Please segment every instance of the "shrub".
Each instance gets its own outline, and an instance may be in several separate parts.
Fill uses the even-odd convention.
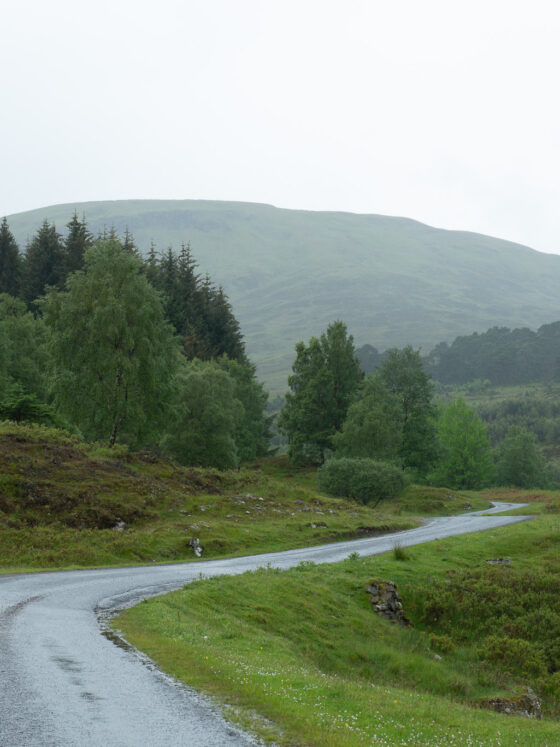
[[[429,636],[429,640],[430,648],[435,651],[444,654],[450,653],[455,647],[453,640],[447,635],[438,635],[430,632]]]
[[[480,645],[478,651],[481,658],[496,664],[504,670],[513,674],[520,672],[526,676],[543,676],[547,674],[546,664],[539,650],[527,641],[508,637],[491,635]]]
[[[406,479],[402,470],[390,463],[364,458],[332,458],[321,467],[318,473],[318,482],[320,490],[334,496],[351,498],[365,504],[395,496],[406,485]]]

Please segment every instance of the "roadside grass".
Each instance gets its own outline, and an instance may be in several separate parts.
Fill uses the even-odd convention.
[[[196,560],[188,540],[199,537],[206,558],[262,553],[398,531],[414,527],[421,516],[442,513],[459,513],[471,506],[472,499],[455,491],[412,486],[399,497],[381,504],[374,510],[355,502],[323,496],[317,491],[315,469],[293,469],[285,457],[264,459],[239,471],[221,472],[214,470],[185,468],[168,459],[147,452],[131,453],[120,445],[111,450],[104,445],[86,443],[62,430],[0,422],[0,573],[32,570],[128,565]],[[489,502],[478,499],[476,507],[485,508]]]
[[[366,559],[353,555],[342,563],[316,566],[306,562],[287,572],[266,568],[234,577],[222,577],[195,582],[174,593],[147,600],[114,619],[114,627],[165,670],[199,690],[214,694],[234,718],[267,741],[283,745],[531,745],[540,746],[560,744],[560,676],[560,649],[557,644],[560,620],[560,516],[552,514],[521,524],[406,548],[405,559],[393,553]],[[403,627],[381,619],[374,612],[364,588],[373,579],[396,581],[411,627]],[[529,683],[542,699],[545,717],[541,722],[482,709],[483,698],[522,695]],[[488,559],[509,559],[507,566],[488,565]]]

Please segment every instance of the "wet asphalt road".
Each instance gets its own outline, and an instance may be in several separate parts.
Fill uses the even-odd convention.
[[[396,542],[405,547],[449,536],[488,529],[525,520],[529,517],[481,516],[486,511],[429,520],[425,526],[405,532],[296,550],[240,558],[160,566],[0,576],[0,747],[173,747],[177,746],[234,747],[254,744],[250,737],[228,724],[209,701],[163,674],[138,652],[118,646],[103,634],[103,620],[115,611],[153,595],[175,589],[203,575],[237,574],[266,564],[286,569],[304,560],[319,563],[341,561],[353,552],[369,556],[391,551]],[[494,514],[521,505],[500,503],[489,511]]]

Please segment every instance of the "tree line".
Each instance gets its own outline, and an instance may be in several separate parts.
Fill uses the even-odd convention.
[[[414,481],[462,489],[475,489],[493,484],[532,487],[548,485],[551,481],[532,434],[519,426],[511,425],[497,446],[493,448],[485,425],[479,415],[460,398],[447,404],[435,402],[433,384],[418,350],[411,347],[386,351],[380,364],[373,373],[364,376],[352,339],[342,321],[336,321],[318,338],[312,338],[306,346],[302,341],[296,347],[296,357],[279,423],[288,440],[290,458],[296,463],[310,462],[319,465],[338,490],[354,479],[356,494],[364,494],[364,485],[390,490],[402,483],[396,476],[395,468]],[[361,474],[362,486],[351,475]],[[340,460],[340,471],[335,474],[334,465]],[[370,462],[366,470],[363,459]]]
[[[536,332],[527,328],[511,329],[504,327],[494,327],[483,333],[457,337],[451,344],[441,341],[423,360],[425,368],[435,381],[445,384],[460,385],[479,380],[498,386],[515,385],[537,382],[551,382],[560,381],[560,321],[540,326]],[[364,372],[370,373],[382,365],[385,355],[369,344],[358,349],[357,354]]]
[[[5,218],[0,225],[0,417],[61,425],[79,431],[86,439],[160,449],[187,464],[230,468],[267,453],[270,419],[265,413],[267,395],[247,357],[241,331],[225,292],[199,273],[189,245],[159,254],[153,246],[143,261],[128,230],[122,240],[112,230],[94,238],[84,221],[73,215],[65,239],[46,220],[21,254]]]

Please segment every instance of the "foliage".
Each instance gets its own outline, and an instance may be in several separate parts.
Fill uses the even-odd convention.
[[[263,384],[256,379],[255,367],[249,363],[241,363],[226,356],[217,359],[217,365],[229,375],[233,383],[233,395],[238,401],[241,407],[235,430],[235,440],[239,464],[265,456],[269,453],[269,442],[272,417],[266,414],[268,394],[264,389]]]
[[[54,411],[52,407],[38,400],[36,394],[32,394],[26,393],[20,385],[16,383],[6,387],[0,396],[0,420],[7,420],[17,422],[25,422],[42,424],[61,427],[65,425],[62,419]]]
[[[157,436],[167,420],[177,360],[177,350],[170,325],[165,321],[160,297],[141,272],[141,261],[132,254],[125,252],[118,241],[108,240],[99,242],[85,253],[85,272],[77,272],[69,277],[65,294],[51,290],[43,305],[45,320],[52,334],[50,343],[53,369],[53,388],[56,406],[92,440],[105,440],[112,444],[118,439],[134,445],[144,443]]]
[[[22,296],[28,306],[32,306],[37,299],[44,294],[48,287],[62,288],[65,276],[64,269],[64,249],[62,239],[55,226],[45,220],[27,247],[23,269],[22,288]]]
[[[42,319],[33,317],[22,301],[7,294],[0,294],[0,400],[7,388],[16,385],[24,392],[31,397],[44,402],[47,396],[47,372],[48,356],[46,348],[46,331]]]
[[[84,266],[84,260],[86,251],[93,245],[93,237],[86,224],[85,218],[80,221],[76,212],[67,224],[67,234],[64,243],[64,273],[65,277],[78,270],[82,270]]]
[[[493,327],[484,333],[457,337],[451,345],[444,342],[437,345],[426,358],[426,365],[435,380],[450,384],[463,384],[479,379],[487,380],[494,385],[509,385],[540,381],[551,381],[560,379],[560,321],[543,325],[535,332],[527,328],[512,329],[505,327]]]
[[[537,450],[534,435],[518,426],[512,426],[508,431],[504,440],[499,447],[496,464],[496,484],[503,486],[510,486],[522,488],[541,487],[546,487],[548,482],[544,469],[544,463]]]
[[[333,436],[332,443],[337,456],[366,457],[388,460],[400,459],[402,447],[404,415],[398,395],[390,390],[380,376],[368,375],[364,381],[357,396],[357,400],[350,405],[346,419],[341,430]]]
[[[364,458],[331,458],[318,470],[318,483],[320,490],[335,496],[351,498],[365,504],[393,497],[403,489],[406,483],[405,476],[401,469],[390,463]]]
[[[482,660],[506,673],[528,680],[537,691],[545,690],[547,677],[560,672],[560,578],[557,564],[545,562],[532,569],[529,564],[523,568],[499,565],[461,571],[453,574],[445,580],[438,579],[427,592],[421,614],[425,623],[451,637],[455,645],[468,640],[476,644],[478,655]],[[546,543],[541,544],[546,552]]]
[[[454,402],[442,407],[438,421],[438,430],[441,449],[439,461],[430,479],[436,484],[459,489],[474,489],[483,487],[490,483],[493,470],[491,449],[484,425],[481,420],[461,397]]]
[[[237,429],[243,415],[242,406],[235,396],[233,379],[214,362],[194,361],[184,362],[176,381],[177,398],[173,420],[162,442],[162,449],[174,456],[181,464],[228,469],[236,467],[239,460],[235,438]]]
[[[188,358],[214,359],[224,355],[243,363],[248,363],[239,324],[233,313],[231,305],[222,287],[216,288],[207,274],[202,280],[196,271],[197,264],[193,258],[189,245],[182,245],[179,255],[175,255],[171,248],[159,257],[152,246],[145,265],[145,271],[151,283],[164,294],[166,314],[182,341],[183,351]]]
[[[14,237],[8,226],[7,220],[4,216],[0,225],[0,294],[8,294],[12,296],[17,296],[20,288],[21,274],[21,259],[18,246]]]
[[[307,346],[301,341],[296,346],[296,359],[292,367],[293,373],[288,380],[290,388],[278,424],[288,438],[290,458],[296,463],[309,462],[322,463],[328,450],[332,448],[332,438],[342,427],[350,404],[362,377],[358,361],[355,355],[352,335],[347,334],[346,324],[335,320],[319,338],[312,338]]]
[[[419,475],[425,475],[435,461],[437,452],[436,428],[433,421],[435,408],[432,402],[433,394],[433,385],[424,370],[419,351],[415,351],[410,345],[401,350],[392,349],[387,352],[379,371],[379,376],[389,390],[399,399],[402,415],[402,436],[401,457],[403,465]]]

